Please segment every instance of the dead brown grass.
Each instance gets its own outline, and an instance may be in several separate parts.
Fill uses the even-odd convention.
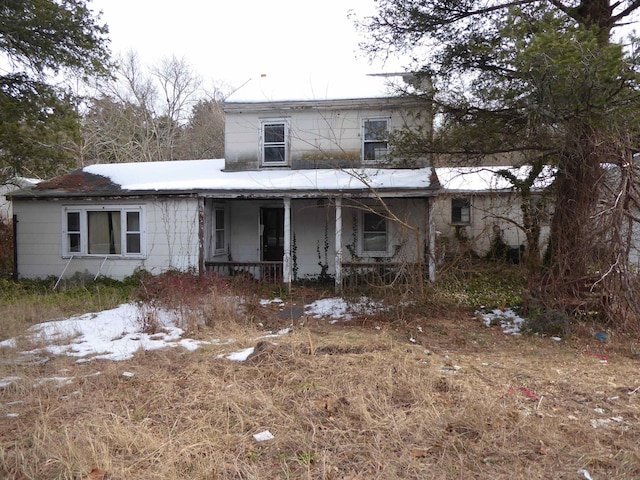
[[[139,354],[128,362],[73,363],[73,359],[57,358],[41,366],[0,365],[0,377],[17,376],[23,379],[0,391],[0,477],[14,479],[343,479],[555,478],[560,479],[584,478],[577,470],[586,469],[594,479],[640,478],[640,457],[637,446],[640,435],[640,371],[630,349],[631,339],[617,336],[605,345],[583,334],[559,343],[541,337],[507,337],[496,328],[486,328],[463,310],[433,319],[414,314],[402,324],[377,318],[331,325],[325,320],[303,319],[290,335],[259,340],[262,330],[246,317],[219,319],[198,331],[199,338],[236,338],[235,344],[206,346],[192,353],[176,350]],[[218,356],[252,346],[257,348],[247,362],[232,362]],[[68,385],[36,385],[39,378],[71,377]],[[253,435],[268,429],[276,438],[265,442],[254,441]],[[272,314],[263,320],[273,327],[289,325]],[[608,356],[607,364],[585,352]]]

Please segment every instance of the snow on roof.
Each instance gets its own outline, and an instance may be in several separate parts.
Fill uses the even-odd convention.
[[[285,82],[282,77],[263,74],[250,79],[226,98],[225,103],[247,103],[260,102],[293,101],[336,100],[372,98],[383,98],[397,96],[398,86],[402,84],[402,74],[376,75],[360,75],[352,77],[338,74],[331,76],[324,74],[318,75],[314,74],[300,75],[296,78],[287,77]]]
[[[297,170],[282,169],[243,171],[224,171],[224,159],[198,160],[109,164],[97,164],[83,168],[84,172],[109,178],[114,183],[124,190],[137,191],[179,191],[183,190],[244,191],[325,191],[358,190],[371,188],[378,189],[408,189],[425,188],[430,186],[431,168],[413,169],[319,169]]]
[[[531,166],[516,167],[502,166],[492,166],[490,167],[468,167],[436,168],[436,172],[441,185],[446,191],[475,192],[509,190],[513,189],[513,184],[498,172],[502,170],[506,170],[519,179],[525,179],[531,171]],[[533,189],[540,189],[549,186],[553,178],[555,170],[552,167],[546,166],[533,184]]]

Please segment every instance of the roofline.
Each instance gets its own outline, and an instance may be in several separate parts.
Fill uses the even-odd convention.
[[[345,197],[381,197],[385,198],[402,197],[412,197],[416,198],[433,196],[442,190],[438,187],[429,186],[422,188],[377,188],[374,193],[368,188],[336,190],[276,190],[272,191],[256,190],[195,190],[191,191],[175,190],[124,191],[111,194],[100,192],[94,194],[53,191],[40,192],[34,191],[24,191],[16,195],[11,195],[12,199],[23,201],[49,200],[53,199],[64,200],[99,200],[144,198],[155,197],[167,197],[237,199],[310,198]]]
[[[354,109],[364,107],[394,107],[398,105],[409,106],[415,106],[422,105],[423,101],[420,97],[411,95],[393,96],[337,99],[292,100],[260,101],[231,101],[223,103],[223,108],[225,112],[230,112],[246,110],[257,111],[303,109]]]

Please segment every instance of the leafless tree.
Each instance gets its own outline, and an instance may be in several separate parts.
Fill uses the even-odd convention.
[[[210,157],[214,151],[220,157],[223,143],[223,114],[219,103],[221,96],[219,92],[207,93],[202,87],[202,80],[184,59],[169,57],[148,68],[143,67],[136,54],[131,52],[120,59],[117,73],[113,80],[100,86],[98,92],[90,102],[84,118],[82,133],[85,145],[82,163],[96,163],[142,161],[155,161]]]

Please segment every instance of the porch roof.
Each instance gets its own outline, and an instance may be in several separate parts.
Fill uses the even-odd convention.
[[[513,190],[513,184],[501,172],[506,172],[520,181],[524,181],[532,171],[530,166],[486,166],[482,167],[441,167],[435,169],[443,190],[449,193],[473,193],[496,192],[508,192]],[[552,166],[545,166],[533,183],[532,191],[541,190],[551,185],[556,171]]]
[[[19,193],[15,197],[84,197],[107,196],[139,196],[168,194],[214,196],[229,198],[240,197],[271,197],[275,196],[310,197],[319,197],[342,194],[347,195],[365,195],[374,191],[379,195],[421,196],[432,195],[439,187],[431,168],[411,169],[310,169],[306,170],[276,169],[267,169],[247,171],[224,171],[224,159],[198,160],[109,164],[92,165],[42,183],[27,191]]]

